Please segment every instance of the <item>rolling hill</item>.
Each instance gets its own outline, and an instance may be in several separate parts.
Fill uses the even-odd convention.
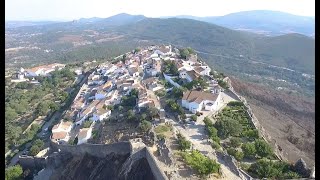
[[[150,40],[157,40],[183,46],[190,46],[200,51],[233,57],[238,57],[242,55],[248,58],[271,64],[296,70],[310,74],[314,74],[315,51],[314,46],[315,40],[306,36],[294,33],[280,36],[271,37],[227,29],[223,27],[199,21],[188,19],[171,18],[167,19],[147,18],[134,24],[121,26],[112,31],[122,33],[129,37],[134,38]]]

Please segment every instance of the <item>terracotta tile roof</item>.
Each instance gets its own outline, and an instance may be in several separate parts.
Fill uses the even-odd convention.
[[[146,85],[150,83],[157,82],[157,79],[155,77],[152,77],[148,78],[144,80],[142,80],[142,83]]]
[[[195,72],[199,73],[205,70],[205,69],[199,66],[198,66],[194,68]]]
[[[99,102],[99,100],[95,100],[81,113],[84,115],[89,114],[92,110],[92,108],[96,106]]]
[[[100,101],[101,102],[97,103],[96,107],[95,105],[96,109],[100,109],[103,108],[104,104],[105,106],[105,100],[100,100]]]
[[[112,86],[112,82],[111,81],[107,81],[103,86],[103,89],[107,89],[111,87]]]
[[[196,72],[193,70],[192,71],[188,71],[186,72],[192,79],[193,80],[199,77],[200,75]]]
[[[84,128],[80,129],[80,130],[78,134],[78,140],[86,138],[88,133],[90,129],[91,128]]]
[[[73,123],[68,121],[64,122],[65,121],[61,121],[60,123],[55,125],[52,129],[52,130],[61,129],[63,131],[67,131],[68,129]]]
[[[34,67],[30,69],[25,70],[28,71],[35,72],[41,69],[47,70],[54,69],[56,68],[54,67],[65,67],[65,66],[64,64],[54,63],[53,64],[45,65]]]
[[[95,114],[102,115],[110,111],[111,110],[107,110],[103,108],[101,108],[97,109],[97,111],[95,113]]]
[[[78,109],[82,108],[81,107],[84,103],[85,99],[81,97],[79,98],[73,103],[72,108]]]
[[[198,91],[188,91],[184,93],[182,100],[186,100],[190,102],[193,102],[200,103],[204,100],[216,101],[215,100],[217,99],[218,95],[219,94],[214,94],[206,92]]]
[[[60,132],[56,132],[52,133],[52,139],[65,139],[67,137],[68,133],[66,132],[62,132],[64,131]]]

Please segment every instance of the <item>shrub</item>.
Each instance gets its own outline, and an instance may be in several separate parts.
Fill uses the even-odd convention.
[[[227,104],[229,106],[244,106],[243,102],[239,101],[232,101]]]
[[[242,160],[244,156],[243,152],[239,151],[234,148],[229,148],[228,150],[227,148],[227,153],[230,155],[234,156],[236,160],[237,159],[239,161],[241,161]]]
[[[213,136],[212,135],[211,140],[218,143],[219,145],[220,143],[220,138],[217,136]]]
[[[199,151],[194,150],[190,153],[185,153],[184,152],[183,157],[187,164],[191,166],[194,169],[202,176],[208,175],[212,173],[216,173],[220,171],[220,164],[216,162],[216,161],[209,158],[200,153]]]
[[[211,126],[209,127],[207,127],[208,134],[210,138],[212,137],[216,137],[218,132],[218,131],[215,127]]]
[[[192,121],[197,121],[197,116],[196,115],[192,115],[191,118]]]
[[[211,144],[212,148],[218,150],[216,149],[220,149],[222,147],[219,145],[220,144],[215,141],[214,140]]]
[[[231,119],[225,119],[221,120],[218,120],[216,124],[215,125],[216,129],[218,129],[218,133],[219,137],[228,138],[226,137],[233,136],[237,136],[241,133],[242,129],[242,127],[239,123],[238,121]]]
[[[255,174],[260,178],[274,178],[279,176],[279,174],[281,174],[278,169],[275,168],[271,160],[263,159],[259,160],[255,163],[250,166],[249,171],[253,172]]]
[[[236,147],[235,148],[240,146],[242,142],[241,138],[236,137],[232,137],[230,140],[230,143],[232,147]]]
[[[140,124],[139,126],[142,131],[145,132],[149,131],[150,130],[152,126],[150,122],[145,120],[143,120]]]
[[[19,165],[14,165],[16,166],[12,166],[6,169],[5,172],[5,179],[8,180],[17,180],[22,179],[22,177],[23,171],[21,166]]]
[[[257,153],[260,157],[265,157],[272,156],[273,152],[272,149],[269,144],[265,142],[265,141],[261,139],[257,139],[254,143],[255,144],[255,148]]]
[[[177,135],[178,139],[178,142],[180,150],[185,151],[191,148],[191,142],[185,139],[187,138],[184,137],[180,134]]]
[[[161,134],[158,134],[157,137],[159,140],[164,140],[165,139],[165,135]]]
[[[256,153],[255,144],[251,143],[248,142],[248,143],[243,144],[242,147],[241,146],[243,152],[244,152],[245,157],[251,157],[255,155]]]
[[[213,124],[211,120],[209,119],[211,118],[205,117],[203,121],[204,121],[205,125],[208,127],[209,126],[213,126]]]
[[[259,138],[259,133],[257,129],[250,129],[242,132],[243,136],[249,139],[250,140],[254,140]]]
[[[83,128],[89,128],[91,126],[92,122],[90,121],[85,121],[83,125]]]

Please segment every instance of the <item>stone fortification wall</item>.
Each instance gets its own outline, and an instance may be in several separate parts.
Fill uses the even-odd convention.
[[[110,144],[83,144],[74,146],[72,145],[59,145],[53,142],[52,141],[51,146],[51,147],[54,151],[70,153],[73,155],[82,155],[86,153],[90,155],[103,158],[107,155],[113,153],[121,155],[131,154],[131,147],[132,149],[130,142],[121,142]]]
[[[156,161],[155,157],[153,155],[151,151],[150,153],[150,151],[147,147],[144,149],[145,153],[145,158],[146,158],[151,169],[153,174],[156,178],[158,180],[165,180],[169,179],[167,177],[161,169]]]

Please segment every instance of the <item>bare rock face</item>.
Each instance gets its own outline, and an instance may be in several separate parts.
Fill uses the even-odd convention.
[[[294,170],[298,173],[304,177],[309,177],[311,172],[309,168],[307,166],[305,162],[301,157],[295,164],[294,166]]]

